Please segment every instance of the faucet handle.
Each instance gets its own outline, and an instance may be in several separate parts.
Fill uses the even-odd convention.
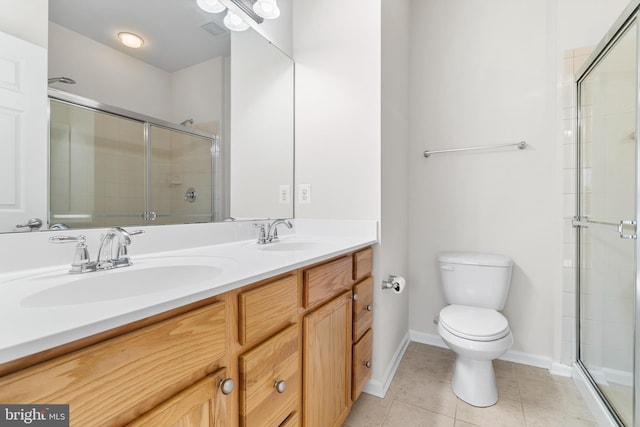
[[[267,237],[264,223],[254,223],[253,226],[254,227],[259,229],[257,243],[259,244],[263,244],[267,243]]]
[[[123,238],[118,240],[118,245],[116,249],[116,257],[111,260],[114,266],[128,266],[132,264],[128,255],[128,251],[127,247],[131,244],[130,236],[138,235],[146,232],[143,230],[136,230],[129,232],[122,228],[117,227],[121,234]]]
[[[95,264],[91,263],[90,260],[89,250],[86,244],[86,237],[82,234],[77,236],[53,236],[48,239],[52,243],[67,243],[76,242],[77,244],[75,248],[74,256],[69,273],[81,273],[95,270]]]

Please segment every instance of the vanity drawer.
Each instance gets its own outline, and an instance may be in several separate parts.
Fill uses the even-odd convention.
[[[70,415],[73,425],[119,425],[131,421],[138,415],[149,410],[215,369],[214,362],[225,355],[226,330],[225,325],[225,303],[219,302],[177,316],[51,360],[0,378],[0,403],[61,403],[70,404]]]
[[[304,307],[308,308],[328,299],[341,292],[350,289],[352,284],[352,256],[345,256],[319,266],[308,269],[304,271]]]
[[[298,410],[300,380],[299,371],[299,341],[298,337],[299,329],[297,325],[292,325],[272,338],[239,357],[240,389],[240,418],[242,426],[276,426],[285,421],[290,414]],[[284,380],[286,387],[279,392],[276,386]]]
[[[353,338],[355,342],[371,327],[373,318],[373,279],[369,277],[353,287]]]
[[[353,258],[353,280],[358,281],[371,274],[372,270],[373,262],[373,251],[371,247],[370,247],[354,253]]]
[[[276,281],[239,294],[239,340],[242,345],[257,341],[268,336],[290,324],[296,322],[298,303],[298,293],[297,276],[294,274]]]
[[[370,328],[357,343],[353,345],[352,372],[352,401],[355,401],[358,397],[371,376],[372,339],[372,331]]]

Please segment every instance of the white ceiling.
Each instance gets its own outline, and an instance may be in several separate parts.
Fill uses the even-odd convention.
[[[168,72],[173,72],[218,56],[228,56],[230,52],[230,35],[222,23],[224,13],[210,14],[203,11],[198,7],[195,0],[49,0],[49,20]],[[144,38],[145,44],[139,49],[127,48],[120,43],[117,34],[124,31],[135,33]],[[221,35],[216,37],[201,27],[211,23],[226,31]]]

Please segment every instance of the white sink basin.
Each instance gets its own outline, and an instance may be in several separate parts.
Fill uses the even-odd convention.
[[[64,272],[59,272],[22,279],[22,285],[27,286],[31,283],[37,285],[46,283],[48,286],[37,286],[42,289],[25,297],[21,300],[21,306],[30,308],[62,306],[101,302],[125,298],[130,298],[209,283],[224,271],[223,265],[215,265],[215,260],[206,259],[207,263],[201,262],[197,259],[181,258],[177,257],[151,260],[146,260],[138,265],[135,261],[133,266],[109,270],[78,274],[71,274]]]
[[[279,242],[271,243],[259,246],[259,249],[266,251],[280,252],[293,251],[305,251],[317,249],[323,246],[321,244],[316,242],[304,241],[281,241]]]

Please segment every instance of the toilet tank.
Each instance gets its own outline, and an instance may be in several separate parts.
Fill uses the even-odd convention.
[[[505,255],[468,252],[446,252],[439,255],[438,259],[441,282],[447,303],[471,306],[498,310],[502,310],[506,301],[510,286],[513,261]]]

